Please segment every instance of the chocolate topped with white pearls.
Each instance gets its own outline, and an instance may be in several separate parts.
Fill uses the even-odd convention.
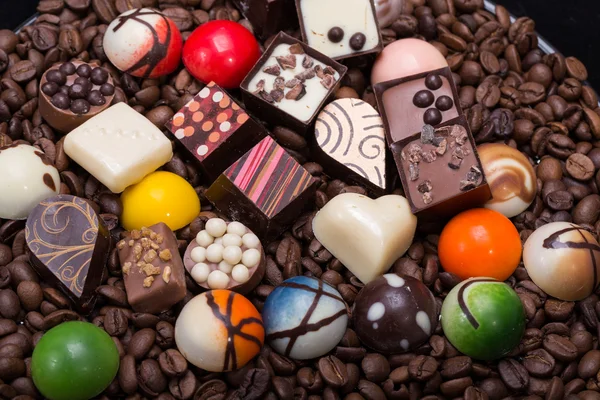
[[[352,314],[355,330],[362,343],[376,351],[386,354],[393,353],[400,353],[414,350],[427,341],[434,331],[439,320],[436,302],[432,293],[422,282],[409,276],[402,276],[390,273],[384,275],[369,283],[361,290],[356,298]]]
[[[199,232],[194,240],[189,244],[184,256],[184,264],[186,269],[197,284],[206,289],[228,289],[244,294],[248,293],[259,284],[265,274],[265,255],[260,241],[254,233],[239,221],[227,222],[220,218],[210,218],[205,225],[205,229]]]

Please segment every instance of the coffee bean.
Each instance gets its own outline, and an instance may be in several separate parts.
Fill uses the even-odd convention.
[[[99,20],[106,24],[108,24],[114,19],[118,16],[117,12],[114,6],[114,2],[107,0],[91,0],[93,9],[97,16],[98,16]]]
[[[588,73],[586,67],[577,58],[573,57],[568,57],[565,59],[566,65],[567,75],[580,81],[585,81],[588,77]]]
[[[438,364],[436,360],[433,357],[420,355],[413,359],[408,365],[409,369],[409,373],[412,378],[419,381],[426,381],[432,377],[437,370]]]
[[[151,348],[155,341],[156,337],[156,333],[153,329],[145,328],[136,332],[131,339],[131,340],[127,349],[129,355],[133,355],[136,360],[141,360],[148,352]]]
[[[440,372],[442,376],[446,379],[454,379],[468,376],[471,372],[472,368],[472,361],[470,357],[464,356],[458,356],[446,360],[442,363]]]
[[[5,318],[16,319],[19,314],[21,310],[21,306],[17,294],[13,290],[9,289],[0,290],[0,315]]]
[[[550,334],[545,337],[543,343],[544,349],[546,350],[554,357],[558,360],[568,362],[575,360],[577,356],[577,349],[574,344],[570,342],[568,338],[554,334]]]
[[[214,400],[224,398],[226,393],[228,389],[226,384],[222,381],[217,379],[213,379],[206,382],[199,387],[197,393],[197,400]]]
[[[528,352],[523,359],[523,365],[528,372],[533,376],[538,377],[546,377],[550,375],[554,369],[555,365],[555,360],[553,356],[543,349],[537,349]]]
[[[595,172],[595,168],[593,163],[590,158],[583,154],[578,153],[574,153],[567,159],[566,164],[566,169],[570,176],[575,179],[583,181],[589,179],[593,177]]]
[[[21,303],[26,311],[32,311],[38,309],[41,304],[43,300],[43,294],[42,290],[40,286],[37,282],[31,281],[23,281],[18,285],[17,289],[17,293]]]
[[[344,363],[340,361],[337,357],[333,356],[327,356],[319,359],[318,364],[318,368],[321,375],[324,381],[329,385],[333,387],[340,387],[346,384],[348,379],[346,367]]]
[[[14,358],[2,357],[0,360],[0,379],[8,381],[12,380],[16,378],[25,374],[25,364],[22,359]]]
[[[600,196],[595,194],[591,194],[582,199],[575,207],[572,212],[573,218],[573,222],[577,224],[584,224],[586,223],[591,224],[595,223],[598,218],[600,214]]]
[[[128,317],[122,309],[114,307],[109,310],[104,317],[104,328],[109,335],[114,336],[119,336],[123,335],[127,331],[128,323]]]
[[[372,354],[368,354],[362,359],[361,366],[363,371],[367,379],[370,381],[378,383],[381,382],[387,378],[390,372],[390,367],[389,363],[385,357],[379,354],[373,353]]]
[[[161,353],[158,359],[160,367],[162,371],[166,376],[171,377],[180,376],[184,374],[187,369],[188,365],[186,360],[178,350],[174,349],[169,349]]]
[[[263,397],[268,390],[270,385],[270,375],[265,369],[250,369],[247,373],[242,385],[237,389],[234,395],[244,399],[258,400]]]

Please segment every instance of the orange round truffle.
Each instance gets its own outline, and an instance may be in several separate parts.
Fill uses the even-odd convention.
[[[441,264],[445,271],[452,273],[464,280],[473,277],[490,277],[503,281],[510,277],[519,264],[521,258],[522,246],[519,234],[517,230],[510,220],[500,213],[489,209],[478,208],[466,211],[456,216],[445,226],[440,237],[438,245],[438,254]]]

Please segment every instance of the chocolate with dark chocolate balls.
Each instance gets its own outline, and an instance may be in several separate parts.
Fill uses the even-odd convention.
[[[398,169],[406,197],[413,213],[435,216],[450,216],[464,210],[482,205],[492,196],[484,174],[469,127],[464,116],[449,121],[435,128],[430,125],[424,125],[422,132],[392,144],[391,150]]]
[[[458,117],[462,114],[458,92],[454,83],[450,68],[446,68],[425,72],[410,76],[379,83],[374,86],[377,101],[382,118],[386,127],[386,138],[389,145],[402,140],[421,131],[422,127],[427,124],[435,126]]]
[[[243,100],[247,110],[260,119],[275,125],[285,126],[302,134],[307,133],[315,121],[322,107],[333,99],[335,93],[348,69],[347,67],[318,52],[304,43],[281,31],[272,41],[270,45],[240,85]],[[322,85],[328,89],[328,93],[322,100],[310,118],[304,121],[299,119],[278,107],[271,94],[266,91],[255,93],[248,87],[256,75],[270,65],[269,61],[274,50],[281,44],[290,45],[290,54],[304,54],[311,60],[315,60],[322,63],[327,67],[320,70],[315,66],[315,76],[307,79],[320,79]],[[281,82],[283,87],[293,88],[286,93],[286,99],[300,98],[305,95],[306,88],[302,81],[306,76],[297,76],[297,81]],[[333,70],[339,75],[337,79],[333,79]],[[284,62],[283,58],[278,58],[278,62],[281,66]],[[313,67],[306,65],[302,64],[307,70]]]
[[[40,202],[32,211],[27,220],[25,234],[26,242],[30,252],[30,259],[35,269],[44,280],[64,292],[79,311],[86,313],[92,310],[96,299],[96,289],[102,282],[106,273],[105,266],[110,246],[110,235],[102,220],[95,212],[90,202],[82,198],[69,195],[58,195]]]
[[[104,68],[79,61],[64,62],[59,66],[53,66],[43,74],[40,82],[39,111],[43,119],[56,130],[63,133],[69,132],[109,107],[114,97],[114,88],[112,78]]]
[[[175,304],[184,298],[186,293],[185,272],[175,235],[167,225],[162,222],[151,226],[128,232],[124,239],[117,243],[117,248],[121,265],[125,287],[129,303],[135,312],[156,314],[168,310]]]

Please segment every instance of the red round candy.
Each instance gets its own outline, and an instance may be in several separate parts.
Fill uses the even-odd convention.
[[[220,20],[206,23],[197,28],[186,40],[183,51],[183,62],[188,71],[197,79],[206,83],[213,81],[218,85],[227,89],[237,88],[260,57],[260,48],[254,36],[244,27],[236,22]]]

